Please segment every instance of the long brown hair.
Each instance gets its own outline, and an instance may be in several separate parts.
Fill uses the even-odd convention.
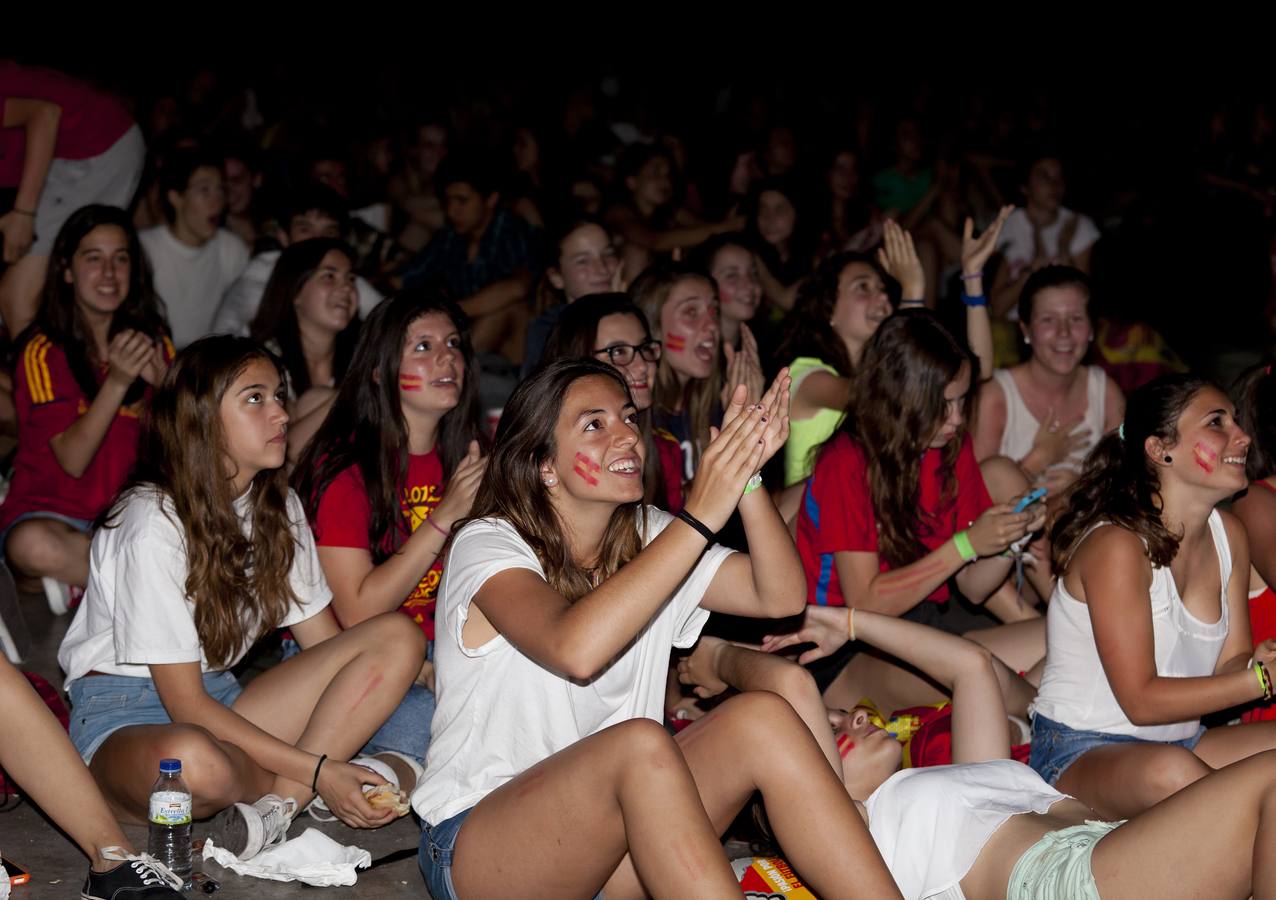
[[[590,571],[572,559],[565,536],[565,525],[553,511],[549,492],[542,480],[540,465],[556,453],[554,434],[565,397],[572,384],[585,377],[603,377],[617,384],[628,398],[628,388],[622,376],[611,365],[587,359],[559,359],[540,369],[516,389],[504,408],[489,461],[473,503],[470,519],[497,518],[507,520],[534,551],[552,588],[573,603],[637,555],[643,546],[646,529],[645,511],[641,501],[621,504],[614,510],[602,540],[597,566]]]
[[[866,345],[856,376],[852,399],[840,428],[862,447],[866,458],[870,496],[878,525],[880,554],[893,567],[906,566],[928,552],[918,537],[921,462],[930,440],[945,419],[945,388],[957,377],[963,365],[969,366],[973,383],[978,369],[970,354],[928,311],[908,310],[896,313],[884,321]],[[939,509],[954,501],[958,488],[953,471],[965,435],[965,427],[944,447],[940,473],[943,482]],[[968,414],[971,399],[969,391],[965,400]]]
[[[245,644],[278,627],[292,607],[300,602],[288,580],[295,553],[294,529],[307,527],[304,521],[292,521],[287,508],[288,486],[284,468],[263,470],[254,477],[247,492],[251,537],[246,536],[236,509],[231,476],[226,473],[226,439],[220,415],[221,399],[246,367],[255,360],[265,360],[277,370],[282,383],[285,376],[281,362],[258,344],[246,338],[224,335],[199,339],[179,353],[149,406],[134,472],[100,522],[110,528],[136,491],[156,490],[166,497],[184,538],[187,561],[186,596],[194,603],[196,628],[205,657],[213,668],[225,667]]]
[[[1143,538],[1151,563],[1161,567],[1170,565],[1178,551],[1181,536],[1168,531],[1161,517],[1160,478],[1156,467],[1149,458],[1144,443],[1154,435],[1170,447],[1178,443],[1178,421],[1196,394],[1213,383],[1192,374],[1169,374],[1153,380],[1130,394],[1121,428],[1103,437],[1087,457],[1082,473],[1071,490],[1067,509],[1057,519],[1050,533],[1052,562],[1055,572],[1063,572],[1077,546],[1093,527],[1104,522],[1118,525]]]
[[[693,458],[697,465],[702,451],[709,441],[709,431],[721,401],[722,375],[720,365],[714,364],[709,378],[689,380],[684,389],[679,383],[666,353],[659,363],[653,393],[653,407],[669,413],[680,407],[685,411],[689,424]],[[704,272],[680,263],[658,263],[643,271],[629,289],[633,301],[645,314],[656,338],[664,339],[661,329],[661,312],[675,285],[689,278],[701,279],[709,284],[715,299],[719,296],[716,282]]]

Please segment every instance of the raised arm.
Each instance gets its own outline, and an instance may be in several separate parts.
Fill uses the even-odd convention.
[[[458,466],[448,483],[444,498],[396,552],[379,564],[374,564],[371,552],[365,548],[318,546],[319,560],[333,595],[332,608],[341,626],[348,628],[376,615],[397,609],[410,594],[441,553],[455,522],[468,515],[478,484],[487,465],[480,455],[477,442],[471,442],[468,454]]]
[[[1234,668],[1239,642],[1230,636],[1221,661],[1231,657],[1232,671],[1197,677],[1160,676],[1156,670],[1150,594],[1152,571],[1139,536],[1113,524],[1097,528],[1080,546],[1071,564],[1077,575],[1067,574],[1069,589],[1088,606],[1098,653],[1116,700],[1129,720],[1136,725],[1155,725],[1189,720],[1259,698],[1263,693],[1253,673],[1243,668],[1249,649],[1245,647],[1240,668]],[[1231,549],[1235,565],[1226,593],[1232,623],[1248,643],[1247,611],[1248,551],[1234,543]]]
[[[979,238],[974,237],[972,219],[968,217],[964,224],[961,255],[962,298],[966,308],[967,344],[978,360],[980,382],[991,379],[995,364],[993,339],[987,299],[984,292],[983,270],[997,243],[1003,226],[1014,209],[1013,204],[1002,207],[997,217]]]
[[[877,251],[877,259],[882,268],[900,283],[901,289],[900,308],[925,306],[925,272],[915,248],[912,235],[893,220],[887,219],[884,224],[883,246]]]
[[[472,599],[483,620],[470,622],[481,628],[484,622],[540,664],[575,679],[589,680],[624,649],[667,601],[703,553],[707,542],[697,529],[682,520],[670,524],[633,559],[602,584],[572,604],[535,573],[525,569],[505,569],[487,580]],[[730,422],[709,442],[684,509],[713,532],[722,528],[739,501],[747,482],[762,463],[766,428],[765,411],[756,405]]]
[[[802,629],[791,634],[767,637],[762,648],[771,653],[803,643],[816,643],[816,648],[803,653],[798,662],[804,663],[820,658],[845,643],[852,636],[917,668],[949,691],[953,699],[953,762],[971,762],[1009,757],[1009,741],[1001,681],[1012,674],[993,659],[989,651],[968,640],[909,620],[877,614],[867,610],[812,606],[807,608]]]

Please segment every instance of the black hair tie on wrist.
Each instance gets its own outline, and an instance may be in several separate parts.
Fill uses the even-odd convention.
[[[312,793],[317,793],[317,782],[322,764],[329,758],[325,753],[320,758],[315,768],[311,786]]]
[[[716,535],[703,523],[691,514],[685,508],[677,513],[677,518],[684,522],[697,531],[709,543],[714,543]]]

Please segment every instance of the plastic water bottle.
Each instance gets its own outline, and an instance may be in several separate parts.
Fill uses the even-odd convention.
[[[160,763],[160,774],[152,789],[149,802],[149,854],[182,878],[191,873],[191,843],[192,799],[190,791],[181,777],[182,765],[179,759],[163,759]]]

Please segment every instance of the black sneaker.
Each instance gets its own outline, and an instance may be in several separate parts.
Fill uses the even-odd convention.
[[[165,866],[148,854],[128,855],[119,847],[102,848],[102,859],[122,861],[114,868],[105,872],[97,872],[90,870],[81,893],[82,900],[141,900],[145,898],[181,898],[180,892],[184,882]]]

